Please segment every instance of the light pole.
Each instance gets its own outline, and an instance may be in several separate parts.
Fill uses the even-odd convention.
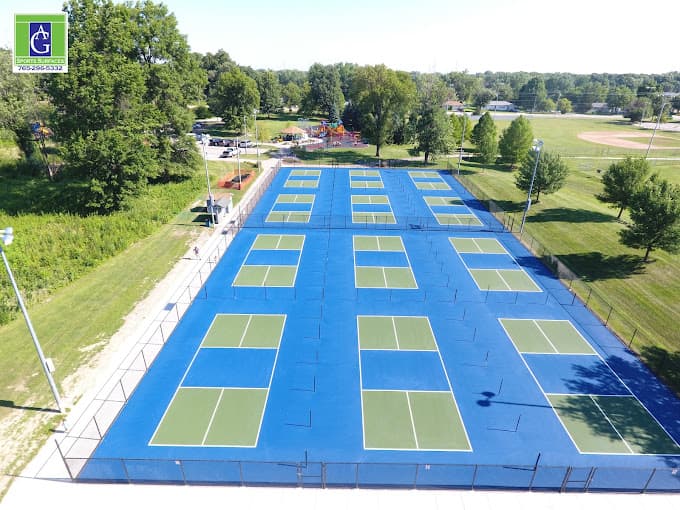
[[[463,115],[463,126],[462,131],[460,148],[458,162],[457,174],[460,175],[460,168],[462,159],[463,151],[463,145],[465,137],[466,126],[467,116],[464,112]]]
[[[210,182],[207,162],[206,147],[208,143],[208,138],[205,133],[201,135],[201,140],[203,148],[204,162],[206,178],[208,195],[207,206],[206,205],[207,212],[210,216],[213,227],[216,227],[213,204],[214,200],[211,191]]]
[[[240,139],[241,138],[237,137],[236,149],[237,155],[237,169],[238,173],[239,183],[238,189],[241,190],[242,185],[241,181],[241,177],[240,156]]]
[[[664,108],[666,104],[666,96],[662,94],[662,102],[656,125],[655,126],[646,152],[645,159],[646,160],[649,154],[653,141],[655,134],[659,127],[663,113]]]
[[[522,234],[527,215],[531,205],[531,196],[539,162],[540,158],[540,154],[543,144],[543,140],[536,140],[535,144],[532,148],[536,153],[536,158],[528,193],[526,205],[522,218],[520,228],[520,235]]]
[[[16,296],[19,305],[27,325],[43,369],[49,384],[59,412],[63,414],[63,407],[59,393],[55,382],[52,376],[53,367],[50,360],[45,359],[43,352],[32,324],[7,259],[3,249],[2,244],[6,245],[10,245],[13,240],[13,230],[10,226],[0,231],[2,235],[2,243],[0,245],[0,255],[2,258],[8,275]]]
[[[260,161],[259,140],[259,135],[257,123],[257,113],[258,113],[257,109],[254,109],[254,115],[255,133],[255,137],[257,160],[257,166],[258,172],[260,169]]]

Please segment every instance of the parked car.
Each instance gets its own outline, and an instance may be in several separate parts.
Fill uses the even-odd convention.
[[[249,140],[243,140],[239,142],[239,147],[242,148],[247,148],[254,147],[254,143]]]
[[[250,173],[244,173],[239,176],[240,175],[238,175],[231,179],[231,182],[237,184],[246,180],[250,175]]]
[[[225,139],[224,142],[224,146],[227,147],[236,147],[236,140],[230,139]]]
[[[224,150],[220,155],[220,158],[225,158],[234,157],[235,153],[233,149],[226,149],[228,150]]]
[[[221,138],[213,138],[209,140],[209,145],[214,146],[224,146],[224,140]]]

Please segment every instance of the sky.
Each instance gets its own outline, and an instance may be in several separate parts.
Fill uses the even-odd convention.
[[[238,64],[260,69],[307,69],[314,63],[328,64],[347,62],[363,65],[384,64],[390,68],[407,71],[436,72],[466,71],[470,72],[503,71],[594,73],[662,73],[680,70],[679,32],[680,0],[570,0],[563,2],[552,0],[346,0],[331,1],[292,0],[164,0],[164,4],[175,14],[180,32],[186,36],[192,51],[206,53],[224,49]],[[12,47],[13,13],[60,13],[63,0],[0,0],[0,47]]]

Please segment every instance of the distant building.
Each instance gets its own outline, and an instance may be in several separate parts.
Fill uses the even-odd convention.
[[[590,113],[599,114],[608,114],[617,113],[616,109],[611,107],[605,102],[594,102],[591,106]]]
[[[443,105],[446,112],[448,113],[463,112],[464,110],[464,105],[462,102],[453,100],[448,100]]]
[[[486,105],[485,109],[489,111],[495,111],[514,112],[518,111],[517,106],[510,102],[506,101],[491,101]]]

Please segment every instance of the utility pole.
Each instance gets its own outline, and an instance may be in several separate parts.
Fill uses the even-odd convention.
[[[539,162],[540,158],[540,154],[543,144],[543,140],[537,140],[533,148],[536,153],[536,159],[529,188],[526,205],[523,214],[520,227],[520,236],[523,232],[524,226],[528,212],[530,208],[531,204],[531,196]]]

